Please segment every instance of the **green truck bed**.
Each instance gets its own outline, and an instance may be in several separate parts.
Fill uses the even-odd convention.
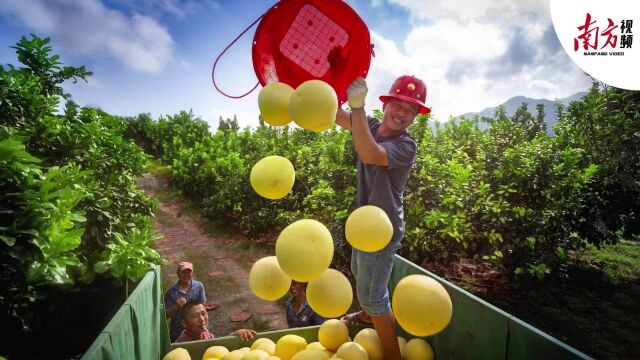
[[[591,359],[586,355],[439,277],[396,255],[394,266],[389,285],[391,294],[397,283],[407,275],[420,274],[429,276],[440,282],[447,290],[451,298],[453,306],[453,313],[451,321],[445,330],[433,336],[425,338],[432,346],[437,360],[464,359],[512,359],[516,360],[539,359],[549,360],[556,359]],[[159,320],[157,315],[163,315],[162,300],[162,293],[158,289],[160,282],[159,269],[149,273],[91,347],[82,359],[158,359],[171,349],[178,347],[186,348],[194,359],[200,360],[205,350],[210,346],[221,345],[231,350],[246,346],[252,342],[244,342],[236,337],[227,337],[169,345],[166,324],[163,316]],[[258,333],[257,338],[266,337],[276,341],[283,335],[294,334],[302,336],[309,342],[317,341],[317,326]],[[398,327],[398,334],[408,340],[414,338]],[[351,331],[352,338],[359,329],[354,327]],[[137,314],[140,310],[154,315]],[[150,293],[143,297],[140,292]],[[144,306],[135,303],[142,302]]]

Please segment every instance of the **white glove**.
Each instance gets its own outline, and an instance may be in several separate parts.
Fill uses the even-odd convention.
[[[356,109],[364,107],[365,103],[365,99],[368,91],[367,85],[365,79],[358,76],[350,85],[347,90],[348,99],[348,103],[351,109]]]

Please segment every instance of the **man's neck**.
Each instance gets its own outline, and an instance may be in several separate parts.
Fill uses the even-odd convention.
[[[394,131],[388,128],[384,122],[383,121],[378,129],[378,134],[381,136],[386,137],[390,137],[399,135],[403,131]]]
[[[182,289],[188,289],[190,286],[191,282],[190,280],[188,281],[182,282],[184,281],[179,281],[179,284]]]

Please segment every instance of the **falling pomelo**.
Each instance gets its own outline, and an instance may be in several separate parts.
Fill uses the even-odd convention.
[[[277,300],[287,293],[291,284],[291,278],[284,273],[278,264],[276,256],[269,256],[258,260],[254,264],[249,275],[249,282],[250,288],[256,296],[262,299],[270,301]]]
[[[289,160],[280,156],[267,156],[256,163],[252,168],[250,175],[250,182],[254,190],[261,196],[265,198],[274,200],[283,198],[292,190],[295,180],[295,171],[293,166]]]
[[[383,249],[390,241],[393,235],[393,226],[388,216],[381,208],[370,205],[365,205],[353,211],[348,218],[345,225],[345,236],[347,241],[356,249],[367,252],[374,252]]]
[[[340,346],[336,353],[335,352],[335,357],[346,360],[369,360],[368,355],[365,349],[361,345],[354,342],[346,342]]]
[[[176,348],[168,353],[164,356],[163,360],[191,360],[191,358],[187,350],[183,348]]]
[[[327,269],[321,276],[309,282],[306,292],[307,301],[310,307],[318,314],[326,318],[335,318],[345,313],[351,305],[353,300],[353,291],[350,283],[344,274],[334,269]]]
[[[409,275],[400,280],[396,286],[392,299],[392,306],[397,322],[404,330],[413,335],[422,337],[426,336],[430,336],[443,330],[448,324],[452,315],[452,303],[448,293],[442,285],[432,278],[424,275]]]
[[[263,87],[260,91],[258,98],[258,102],[261,116],[264,121],[273,126],[280,126],[285,125],[291,122],[292,118],[289,111],[289,105],[290,99],[295,90],[287,84],[280,82],[272,82]]]
[[[334,352],[344,343],[349,341],[349,332],[347,326],[342,321],[335,319],[329,319],[324,322],[320,327],[318,331],[318,339],[321,344],[327,349]]]
[[[308,282],[320,276],[328,269],[333,257],[334,246],[332,237],[330,231],[321,223],[312,219],[303,219],[295,222],[287,226],[280,234],[276,242],[275,250],[277,259],[281,269],[290,277],[295,280],[301,282]]]
[[[289,334],[282,337],[276,342],[275,355],[284,360],[289,360],[297,353],[301,351],[306,349],[307,343],[305,339],[297,335]]]
[[[338,101],[337,96],[333,88],[325,82],[320,80],[308,80],[297,87],[291,97],[289,105],[289,110],[292,117],[296,124],[305,129],[313,131],[320,132],[330,128],[335,122],[338,106]]]
[[[384,360],[384,351],[382,343],[380,339],[376,330],[371,328],[362,329],[354,338],[353,342],[360,344],[366,351],[370,360]]]
[[[419,338],[415,338],[408,341],[406,345],[404,351],[404,355],[403,359],[408,360],[434,360],[434,353],[432,347],[424,340]]]
[[[208,348],[207,349],[203,355],[202,360],[211,359],[209,358],[218,359],[222,359],[225,355],[229,353],[229,351],[226,347],[222,346],[212,346]]]

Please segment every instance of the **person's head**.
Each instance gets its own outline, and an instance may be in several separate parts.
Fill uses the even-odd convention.
[[[289,293],[295,297],[300,296],[306,296],[306,293],[307,283],[297,282],[299,281],[292,280],[290,286]]]
[[[193,334],[198,334],[203,332],[207,330],[208,320],[208,314],[205,307],[204,303],[200,301],[196,300],[191,300],[184,305],[182,309],[182,317],[181,322],[183,327],[188,333]]]
[[[426,86],[423,81],[413,76],[404,75],[395,80],[387,95],[380,96],[380,99],[383,103],[383,114],[384,112],[383,122],[387,128],[394,132],[399,132],[407,128],[415,119],[418,114],[427,114],[431,110],[425,106],[426,94]]]
[[[179,262],[177,270],[177,274],[179,281],[184,283],[187,282],[191,281],[193,276],[193,264],[189,262]]]

